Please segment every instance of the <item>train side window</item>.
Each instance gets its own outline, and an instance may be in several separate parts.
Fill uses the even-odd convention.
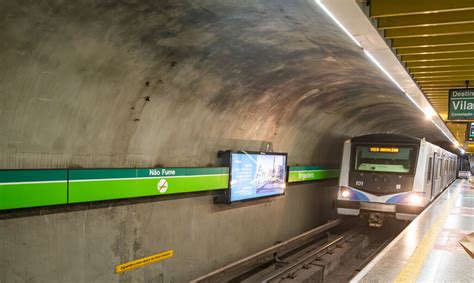
[[[432,162],[433,158],[431,157],[429,157],[428,165],[428,169],[427,182],[428,184],[431,180],[432,170]]]
[[[440,177],[444,176],[443,175],[445,162],[442,158],[440,161],[441,166],[440,164]]]
[[[440,178],[441,177],[442,167],[442,160],[443,159],[439,158],[437,160],[437,166],[436,179]]]

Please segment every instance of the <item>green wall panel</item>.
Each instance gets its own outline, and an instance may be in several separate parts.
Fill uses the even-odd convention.
[[[67,204],[67,170],[0,170],[0,210],[51,205],[63,204]]]
[[[228,184],[228,168],[154,168],[152,169],[98,169],[92,170],[86,169],[74,170],[70,170],[69,175],[69,203],[73,203],[94,201],[136,197],[158,195],[163,195],[222,189],[227,188]]]
[[[228,187],[229,168],[225,167],[217,168],[160,168],[138,169],[83,169],[61,170],[0,170],[0,210],[61,204],[86,202],[158,195],[164,195],[223,189]],[[339,169],[331,169],[315,166],[291,166],[289,170],[289,183],[335,178],[339,176]]]

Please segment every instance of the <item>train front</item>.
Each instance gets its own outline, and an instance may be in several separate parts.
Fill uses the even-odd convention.
[[[351,215],[368,215],[369,225],[376,227],[381,227],[385,216],[394,216],[398,219],[411,220],[423,210],[423,192],[413,192],[413,185],[415,180],[417,160],[420,144],[416,139],[403,141],[399,138],[395,139],[386,138],[377,140],[375,136],[357,138],[345,143],[340,179],[338,199],[336,205],[338,214]]]

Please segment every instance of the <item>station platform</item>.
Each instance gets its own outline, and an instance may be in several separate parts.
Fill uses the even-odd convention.
[[[458,179],[447,189],[411,223],[356,276],[350,282],[474,282],[474,261],[458,242],[474,230],[474,187],[466,180]]]

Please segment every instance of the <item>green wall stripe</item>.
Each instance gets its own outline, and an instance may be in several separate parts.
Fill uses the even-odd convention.
[[[67,170],[51,170],[0,170],[0,183],[24,182],[45,181],[58,181],[67,180]]]
[[[158,168],[136,169],[76,169],[70,170],[69,180],[94,179],[111,179],[134,178],[154,177],[169,176],[182,176],[203,175],[226,174],[229,172],[227,167],[218,167],[214,168]]]
[[[192,178],[179,177],[173,178],[166,178],[166,176],[162,178],[129,179],[119,180],[108,180],[81,182],[69,182],[69,202],[73,203],[95,201],[137,197],[159,195],[164,195],[222,189],[227,188],[228,184],[228,175],[217,175],[215,176],[199,176]],[[158,184],[162,180],[166,180],[167,184],[167,190],[160,192]]]
[[[118,178],[97,179],[83,179],[69,180],[69,183],[88,182],[99,182],[114,181],[135,180],[160,179],[167,178],[165,179],[184,178],[190,178],[207,177],[211,177],[226,176],[229,174],[214,174],[210,175],[204,175],[184,176],[168,176],[148,177]]]
[[[29,207],[95,201],[158,195],[164,195],[211,190],[224,189],[228,187],[229,168],[225,167],[215,168],[183,168],[95,169],[47,170],[0,170],[0,210]],[[289,183],[312,181],[339,177],[339,169],[328,169],[318,166],[291,166],[289,170]],[[167,181],[167,189],[160,192],[158,184],[162,179]]]
[[[67,203],[67,170],[0,170],[0,210],[51,205]]]
[[[299,167],[298,170],[291,170],[295,167],[290,167],[289,176],[288,181],[291,183],[296,182],[300,182],[313,181],[327,179],[338,178],[340,174],[340,170],[338,169],[319,169],[301,170]],[[309,166],[305,167],[308,168]]]
[[[289,167],[290,171],[300,171],[317,170],[327,170],[331,169],[323,166],[291,166]]]
[[[32,184],[8,185],[0,186],[0,210],[31,207],[52,205],[63,204],[67,204],[67,181],[57,183],[42,183]]]

